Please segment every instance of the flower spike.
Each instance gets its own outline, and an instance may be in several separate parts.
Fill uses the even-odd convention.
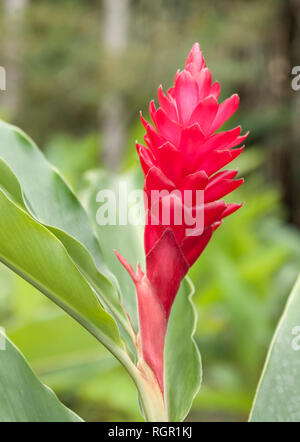
[[[145,240],[146,274],[139,268],[136,274],[126,260],[117,253],[118,258],[133,279],[137,293],[139,317],[139,328],[142,350],[142,356],[153,372],[163,393],[164,387],[164,370],[163,361],[164,343],[170,311],[181,282],[189,269],[205,249],[215,231],[222,223],[223,219],[238,210],[243,204],[227,204],[221,198],[230,193],[243,183],[243,179],[235,179],[237,171],[219,171],[242,153],[243,147],[238,147],[246,138],[248,134],[242,136],[240,127],[222,132],[215,132],[238,110],[239,98],[236,93],[219,105],[220,83],[212,83],[212,76],[206,65],[200,46],[196,42],[188,56],[184,70],[176,73],[174,86],[165,93],[160,85],[158,89],[158,109],[151,100],[149,108],[152,123],[147,122],[141,114],[141,119],[146,131],[144,139],[147,147],[137,144],[137,149],[145,179],[144,187],[147,197],[148,205],[146,212]],[[170,209],[169,217],[165,220],[163,213],[166,206]],[[192,193],[189,202],[185,201],[186,191]],[[201,192],[202,198],[197,199],[197,191]],[[197,218],[201,219],[200,228],[197,224]],[[153,192],[159,195],[153,201]],[[175,222],[181,217],[181,222]]]

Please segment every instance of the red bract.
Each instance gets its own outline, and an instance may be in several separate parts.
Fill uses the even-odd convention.
[[[158,100],[160,107],[156,108],[153,100],[150,104],[149,110],[153,125],[140,116],[146,131],[144,139],[147,147],[137,144],[137,148],[145,178],[144,189],[148,198],[146,210],[145,244],[146,264],[146,276],[139,267],[136,275],[128,263],[118,254],[119,259],[129,272],[136,286],[138,302],[140,333],[143,358],[153,370],[163,392],[163,356],[165,335],[170,311],[181,281],[207,245],[213,233],[220,225],[223,219],[240,208],[242,204],[228,204],[220,199],[241,185],[244,179],[235,180],[236,171],[218,171],[241,154],[243,147],[237,148],[246,138],[247,134],[242,136],[240,126],[231,130],[216,132],[226,122],[238,108],[240,98],[236,94],[219,104],[220,83],[216,82],[212,84],[211,74],[206,65],[199,44],[196,43],[188,56],[184,70],[176,73],[174,86],[165,94],[160,86],[158,90]],[[175,213],[189,213],[194,218],[202,213],[203,223],[201,234],[188,234],[186,229],[194,227],[184,221],[180,224],[175,222]],[[189,204],[185,203],[184,194],[186,190],[194,191],[202,190],[205,198],[199,205],[194,194]],[[162,208],[168,204],[171,209],[170,221],[166,224],[162,216]],[[152,200],[153,191],[168,191]],[[177,195],[169,197],[172,191]]]

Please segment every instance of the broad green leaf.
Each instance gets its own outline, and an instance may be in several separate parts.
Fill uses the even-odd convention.
[[[85,189],[82,193],[82,200],[90,215],[91,220],[95,221],[95,227],[99,240],[103,247],[103,254],[106,262],[113,274],[117,277],[124,302],[125,307],[129,314],[136,331],[138,327],[136,297],[136,293],[134,285],[127,272],[119,262],[115,256],[114,249],[123,255],[131,264],[134,269],[139,261],[144,268],[143,231],[143,225],[133,225],[129,223],[120,226],[119,219],[120,212],[119,207],[120,203],[127,207],[127,216],[132,206],[129,202],[125,200],[125,195],[131,191],[141,189],[142,185],[134,173],[129,173],[118,176],[101,171],[91,171],[86,174],[86,180],[87,184]],[[100,199],[97,193],[103,189],[106,189],[114,192],[116,205],[116,215],[117,225],[109,225],[111,224],[100,225],[96,223],[97,212],[103,203],[96,201]],[[122,194],[124,191],[124,199]],[[108,202],[105,199],[104,203]]]
[[[18,349],[0,330],[0,340],[1,344],[0,353],[0,422],[78,422],[83,421],[77,415],[63,405],[49,388],[42,384],[35,375]]]
[[[116,318],[121,326],[121,330],[128,342],[132,336],[131,328],[126,313],[122,307],[118,290],[112,282],[113,278],[103,261],[99,245],[86,213],[71,190],[56,170],[51,166],[29,138],[18,129],[5,123],[0,120],[0,170],[3,174],[0,179],[0,186],[19,204],[24,205],[30,214],[55,234],[64,245],[73,260],[92,286],[109,312]]]
[[[63,245],[50,231],[33,219],[23,210],[10,201],[4,193],[0,190],[0,260],[18,274],[28,281],[60,306],[84,326],[115,354],[123,348],[116,323],[109,314],[105,311],[88,283],[76,266]]]
[[[166,402],[169,419],[171,421],[183,421],[190,409],[194,398],[200,387],[202,375],[202,370],[200,354],[193,337],[196,327],[197,315],[192,302],[192,297],[194,289],[190,281],[186,278],[182,283],[171,310],[167,331],[164,355],[164,378]]]
[[[33,215],[42,223],[62,230],[72,236],[84,245],[93,256],[98,267],[105,269],[99,245],[91,227],[88,217],[73,192],[61,176],[47,161],[43,155],[28,136],[19,129],[0,120],[0,156],[9,166],[19,181],[25,199]]]
[[[97,420],[124,421],[139,421],[143,419],[139,410],[135,387],[132,381],[114,357],[109,354],[102,345],[74,320],[60,309],[57,308],[43,296],[43,303],[49,307],[39,312],[35,320],[28,321],[24,324],[19,323],[7,328],[7,333],[16,346],[22,349],[23,354],[40,380],[54,390],[57,394],[73,398],[77,403],[93,404],[92,407],[97,409]],[[39,298],[32,288],[27,284],[32,293],[31,299]],[[20,278],[19,283],[25,284]],[[110,411],[108,416],[107,411],[108,407]]]
[[[300,385],[299,381],[300,365],[300,277],[299,277],[292,291],[271,343],[256,394],[250,416],[250,421],[255,422],[267,421],[268,422],[300,422]]]

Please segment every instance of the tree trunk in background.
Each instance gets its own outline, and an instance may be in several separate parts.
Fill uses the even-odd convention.
[[[3,49],[4,61],[6,72],[6,91],[2,96],[2,101],[4,110],[9,118],[13,119],[19,108],[21,97],[22,65],[21,61],[22,59],[23,21],[26,8],[28,4],[28,0],[3,0],[4,24],[4,30],[2,31],[3,39]]]
[[[126,111],[122,96],[118,92],[111,90],[101,104],[100,112],[101,114],[101,135],[103,150],[102,160],[107,168],[111,170],[118,170],[121,164],[126,138]],[[119,68],[120,74],[120,82],[122,79],[122,73],[120,61],[126,50],[128,39],[130,8],[130,0],[104,0],[104,18],[103,23],[104,33],[103,38],[106,58],[105,63],[114,66],[114,69]]]
[[[280,104],[283,108],[282,119],[288,117],[288,125],[278,133],[278,141],[274,141],[273,149],[270,151],[271,155],[270,161],[273,177],[280,181],[283,193],[283,200],[287,209],[288,221],[300,227],[300,185],[299,176],[300,154],[300,91],[293,91],[291,83],[293,78],[291,74],[292,68],[300,65],[299,51],[300,43],[300,0],[281,0],[278,15],[278,25],[274,31],[272,42],[273,77],[269,80],[269,85],[274,105]],[[276,84],[276,76],[279,80]]]
[[[292,196],[291,219],[296,225],[300,226],[300,181],[299,177],[300,159],[300,91],[293,91],[291,99],[291,140],[293,147],[291,162],[292,186],[293,192]],[[291,64],[291,70],[293,66],[300,66],[300,2],[299,0],[289,0],[290,6],[291,21],[290,36],[289,34],[290,49],[289,53]]]

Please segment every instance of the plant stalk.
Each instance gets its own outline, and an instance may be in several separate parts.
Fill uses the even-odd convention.
[[[137,387],[139,391],[141,401],[146,421],[151,422],[168,422],[168,417],[163,395],[156,378],[153,372],[144,360],[140,360],[138,364],[139,377],[136,383]]]
[[[126,352],[114,352],[115,355],[126,369],[135,383],[138,391],[145,420],[148,422],[168,422],[168,415],[164,400],[163,394],[160,388],[157,380],[153,372],[146,362],[139,356],[139,361],[137,366],[135,365]]]

